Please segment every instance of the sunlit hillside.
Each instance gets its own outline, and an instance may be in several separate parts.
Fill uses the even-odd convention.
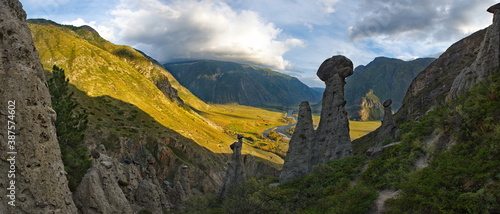
[[[230,153],[229,145],[236,140],[236,136],[224,130],[222,126],[218,125],[198,113],[209,111],[209,106],[197,98],[175,80],[168,72],[158,65],[153,63],[132,47],[115,45],[103,39],[95,32],[84,27],[61,26],[50,22],[46,22],[42,24],[29,24],[36,47],[45,70],[50,71],[54,64],[64,69],[71,84],[88,96],[96,98],[106,97],[130,104],[145,112],[158,123],[180,134],[217,153]],[[179,96],[186,104],[194,109],[175,103],[161,92],[155,84],[167,79],[177,89]],[[248,153],[281,164],[283,160],[274,154],[256,149],[250,146],[244,146],[243,153]],[[94,120],[112,120],[106,114],[102,115],[103,109],[97,108],[93,114],[103,116]],[[121,121],[127,121],[127,116],[123,118],[115,118],[114,125],[119,125]],[[136,123],[136,129],[150,129]],[[103,105],[103,108],[114,108],[113,104]],[[91,108],[96,106],[86,106]],[[267,118],[263,120],[271,120]]]

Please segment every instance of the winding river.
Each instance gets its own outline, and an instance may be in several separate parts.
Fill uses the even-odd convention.
[[[288,118],[293,118],[295,122],[295,123],[287,125],[282,126],[278,126],[270,128],[266,130],[262,133],[265,138],[271,140],[268,137],[269,132],[273,130],[282,136],[284,140],[289,141],[291,137],[292,136],[284,131],[288,129],[289,129],[294,126],[295,126],[297,122],[297,118],[293,115],[293,111],[295,110],[288,110],[286,116]]]

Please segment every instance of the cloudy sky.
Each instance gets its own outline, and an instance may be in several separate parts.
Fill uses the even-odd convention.
[[[493,0],[21,0],[29,18],[43,18],[66,24],[92,26],[106,39],[116,44],[130,45],[145,52],[161,62],[169,62],[199,59],[211,59],[232,61],[262,66],[295,76],[310,86],[324,86],[314,73],[325,59],[334,55],[342,54],[350,58],[355,66],[365,65],[378,56],[384,56],[409,60],[419,57],[437,56],[453,43],[466,36],[491,24],[492,14],[487,13],[486,9],[497,2]]]

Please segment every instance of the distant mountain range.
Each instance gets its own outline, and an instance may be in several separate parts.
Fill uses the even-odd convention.
[[[436,59],[432,58],[421,58],[410,61],[405,61],[398,59],[382,57],[378,57],[365,66],[363,65],[355,67],[354,74],[346,79],[345,96],[347,103],[346,109],[350,118],[354,120],[378,120],[382,118],[383,107],[380,103],[391,98],[393,102],[392,107],[393,111],[397,111],[400,107],[407,90],[414,78],[431,63]]]
[[[180,83],[205,102],[225,104],[223,103],[236,103],[256,107],[279,108],[291,106],[296,106],[302,101],[306,100],[313,103],[318,102],[321,98],[321,92],[312,89],[301,82],[296,78],[267,69],[258,67],[230,62],[207,60],[199,61],[163,64],[164,66]]]

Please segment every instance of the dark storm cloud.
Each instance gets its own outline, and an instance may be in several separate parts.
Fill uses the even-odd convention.
[[[439,1],[433,0],[363,0],[360,4],[359,12],[361,17],[350,29],[350,38],[355,40],[378,36],[397,36],[402,34],[423,37],[433,37],[437,40],[447,40],[452,35],[469,33],[478,23],[485,20],[477,20],[477,14],[483,12],[491,5],[495,3],[494,1],[476,0],[443,0]]]

